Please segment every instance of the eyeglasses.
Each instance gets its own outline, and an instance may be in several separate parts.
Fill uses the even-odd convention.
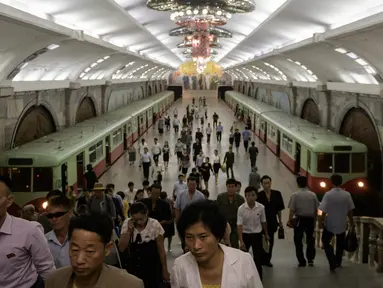
[[[63,216],[69,212],[70,211],[66,211],[64,212],[59,212],[46,214],[46,216],[48,219],[59,218]]]

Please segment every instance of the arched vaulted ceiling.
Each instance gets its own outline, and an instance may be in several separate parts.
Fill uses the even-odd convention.
[[[182,41],[182,37],[171,37],[168,33],[175,25],[170,19],[170,13],[154,11],[146,8],[146,0],[0,0],[0,85],[4,81],[41,81],[64,80],[75,82],[79,80],[109,80],[113,82],[144,79],[164,79],[186,59],[176,45]],[[346,0],[256,0],[256,10],[250,13],[234,15],[224,27],[233,33],[233,38],[219,40],[222,45],[215,60],[236,79],[252,81],[311,82],[335,82],[369,84],[380,84],[383,65],[380,48],[383,44],[383,3],[379,0],[350,1]]]

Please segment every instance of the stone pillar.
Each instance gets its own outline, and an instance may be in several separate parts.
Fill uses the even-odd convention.
[[[78,110],[74,109],[75,100],[78,99],[78,94],[80,90],[82,84],[73,82],[72,84],[71,82],[69,88],[65,89],[65,109],[64,113],[65,121],[65,127],[67,128],[72,126],[76,124],[75,121],[77,111]]]
[[[327,85],[318,85],[316,91],[317,91],[317,95],[318,107],[321,117],[321,121],[320,125],[325,128],[330,128],[331,126],[331,92],[327,89]]]
[[[293,86],[293,83],[289,83],[288,86],[288,96],[290,100],[291,107],[290,109],[290,113],[295,116],[297,116],[297,101],[298,96],[297,87]]]
[[[101,88],[101,114],[103,114],[107,112],[108,107],[108,97],[109,97],[111,92],[112,82],[110,81],[106,81],[105,85],[102,85]]]
[[[369,244],[369,265],[372,267],[376,266],[375,265],[375,258],[377,250],[377,241],[378,231],[377,227],[373,224],[370,224]]]
[[[383,229],[379,229],[377,245],[378,255],[378,263],[377,272],[379,273],[383,273]]]
[[[0,151],[1,151],[5,150],[6,146],[5,139],[6,139],[5,130],[7,115],[7,108],[8,110],[7,103],[7,98],[13,95],[14,91],[14,87],[0,87]]]

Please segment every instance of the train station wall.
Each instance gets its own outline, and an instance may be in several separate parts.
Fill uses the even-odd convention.
[[[166,87],[166,80],[159,80],[157,81],[149,81],[97,86],[81,87],[77,89],[61,89],[37,91],[14,92],[12,88],[8,89],[1,88],[0,99],[0,151],[8,150],[14,147],[16,131],[21,123],[24,115],[32,109],[41,106],[47,110],[51,115],[57,131],[76,124],[76,117],[78,109],[82,101],[85,97],[89,97],[94,105],[97,116],[121,107],[148,96],[148,86],[152,90],[152,95],[157,91],[158,93],[164,91]],[[38,127],[30,127],[30,129],[41,129]]]

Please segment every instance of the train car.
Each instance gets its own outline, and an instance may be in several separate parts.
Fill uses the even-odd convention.
[[[133,143],[153,124],[149,120],[153,118],[153,112],[167,109],[174,100],[174,92],[166,91],[146,99],[137,101],[125,107],[82,122],[74,126],[49,135],[3,153],[0,157],[0,170],[3,174],[7,174],[13,181],[13,190],[15,197],[15,204],[9,211],[13,214],[26,204],[34,204],[38,210],[42,210],[46,193],[55,188],[66,192],[67,186],[73,186],[75,191],[85,186],[84,173],[87,165],[91,163],[98,177],[122,155],[127,148]]]
[[[332,174],[338,174],[342,175],[344,181],[343,188],[348,191],[356,195],[367,191],[367,147],[363,144],[316,125],[303,119],[291,115],[281,110],[261,102],[254,100],[247,96],[236,92],[226,92],[225,100],[231,98],[231,107],[236,107],[240,109],[246,109],[253,114],[254,131],[261,141],[265,143],[270,150],[279,157],[281,162],[283,162],[290,171],[297,175],[304,175],[308,177],[309,188],[318,194],[322,195],[331,188],[331,183],[330,178]]]

